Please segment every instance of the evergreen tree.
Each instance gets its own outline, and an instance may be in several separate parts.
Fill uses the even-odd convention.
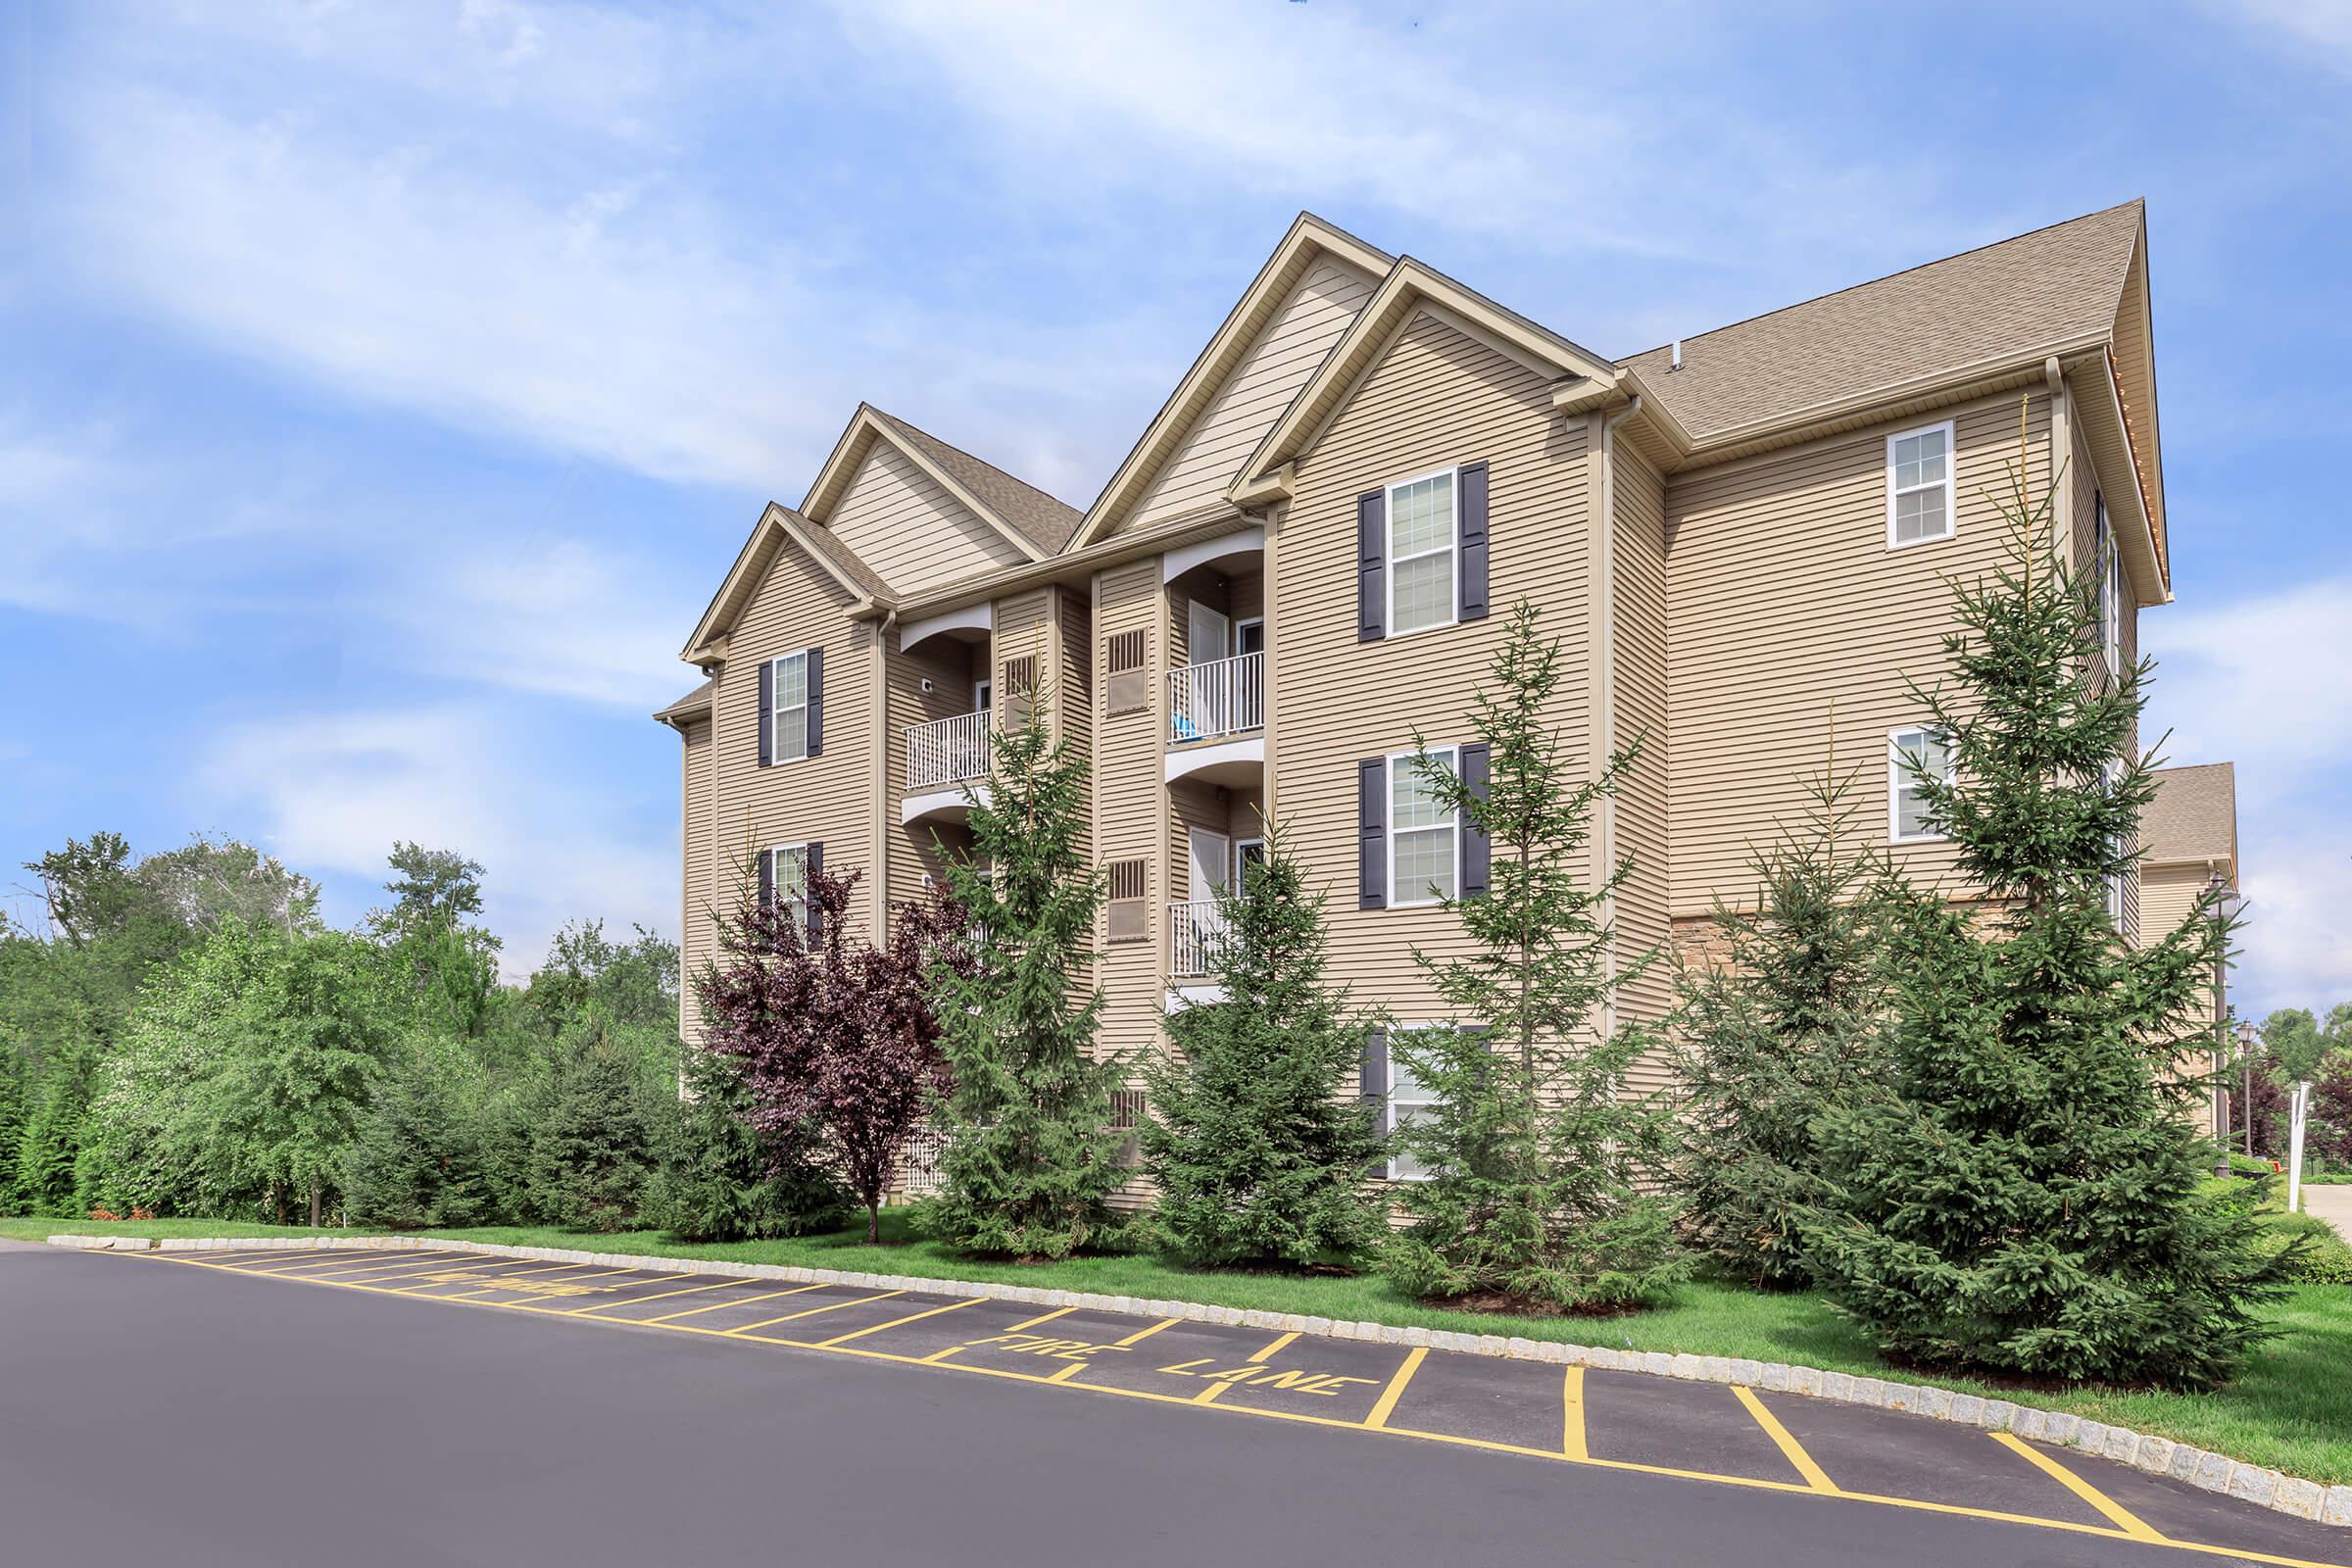
[[[1832,1110],[1822,1129],[1827,1209],[1809,1248],[1816,1280],[1887,1352],[1911,1361],[2048,1377],[2197,1387],[2221,1381],[2263,1332],[2254,1312],[2295,1257],[2263,1257],[2250,1190],[2204,1191],[2209,1152],[2181,1110],[2208,1086],[2177,1072],[2187,1054],[2215,1043],[2186,1020],[2230,946],[2230,928],[2212,892],[2174,928],[2133,946],[2108,912],[2112,882],[2133,872],[2136,823],[2154,792],[2151,758],[2133,745],[2148,665],[2106,676],[2091,577],[2070,570],[2058,550],[2048,497],[2030,499],[2020,463],[2000,506],[2008,525],[2008,560],[1991,575],[1953,589],[1958,631],[1946,636],[1947,679],[1913,695],[1949,750],[1950,773],[1906,757],[1933,829],[1952,842],[1960,871],[1989,902],[1972,910],[1933,887],[1908,889],[1894,902],[1891,924],[1893,1097]]]
[[[1591,886],[1585,876],[1592,811],[1637,760],[1638,745],[1609,758],[1597,776],[1580,779],[1545,710],[1559,683],[1559,641],[1539,634],[1535,607],[1523,600],[1474,705],[1474,727],[1488,748],[1490,776],[1484,787],[1418,750],[1414,763],[1441,805],[1490,847],[1490,892],[1443,902],[1461,921],[1471,951],[1449,958],[1415,950],[1415,959],[1459,1027],[1391,1030],[1389,1052],[1437,1102],[1391,1137],[1427,1179],[1396,1184],[1396,1197],[1412,1221],[1389,1246],[1388,1270],[1400,1291],[1423,1298],[1488,1297],[1568,1310],[1605,1309],[1653,1300],[1689,1271],[1673,1236],[1673,1204],[1636,1187],[1636,1175],[1663,1152],[1667,1112],[1626,1092],[1627,1072],[1653,1043],[1640,1028],[1605,1028],[1595,1016],[1651,957],[1613,970],[1608,904],[1629,879],[1631,861],[1620,861]]]
[[[969,962],[934,965],[933,1005],[953,1082],[934,1118],[944,1135],[940,1195],[925,1206],[919,1221],[928,1234],[969,1252],[1063,1257],[1097,1240],[1110,1219],[1106,1198],[1122,1182],[1121,1136],[1108,1127],[1118,1064],[1092,1056],[1103,999],[1086,980],[1101,882],[1082,851],[1087,778],[1085,759],[1047,730],[1043,693],[1004,709],[1021,716],[996,732],[989,794],[970,805],[971,853],[946,855],[950,893],[970,916]]]
[[[566,1044],[557,1063],[530,1139],[528,1184],[533,1210],[554,1224],[611,1232],[628,1228],[636,1221],[653,1158],[649,1093],[638,1062],[629,1052],[602,1031],[586,1028]]]
[[[1828,1109],[1881,1092],[1886,1076],[1884,1018],[1886,1001],[1884,919],[1888,866],[1876,849],[1853,850],[1854,829],[1853,779],[1826,771],[1806,784],[1807,816],[1754,856],[1754,909],[1716,908],[1716,951],[1680,970],[1678,1031],[1671,1057],[1685,1097],[1675,1128],[1671,1179],[1686,1202],[1686,1234],[1729,1274],[1776,1289],[1805,1284],[1802,1220],[1821,1196],[1816,1123]]]
[[[1277,827],[1268,826],[1265,858],[1245,867],[1238,886],[1218,891],[1212,954],[1223,1001],[1171,1011],[1164,1020],[1165,1046],[1146,1063],[1144,1076],[1152,1110],[1139,1131],[1145,1166],[1159,1192],[1153,1233],[1167,1253],[1192,1267],[1272,1262],[1294,1266],[1372,1250],[1387,1237],[1386,1216],[1364,1183],[1379,1154],[1378,1107],[1342,1093],[1358,1062],[1369,1020],[1351,1010],[1346,990],[1329,980],[1322,907]]]
[[[490,1188],[479,1117],[479,1072],[454,1042],[426,1037],[412,1041],[392,1071],[381,1082],[356,1129],[342,1180],[346,1222],[396,1229],[475,1225],[502,1219]]]
[[[682,1052],[683,1098],[663,1115],[657,1140],[657,1162],[647,1188],[644,1222],[689,1241],[733,1241],[808,1234],[835,1229],[847,1217],[851,1198],[838,1180],[808,1157],[804,1141],[764,1138],[754,1126],[756,1101],[744,1059],[689,1045]]]
[[[0,1034],[0,1210],[15,1211],[17,1159],[24,1119],[25,1081],[28,1076],[24,1059],[4,1036]]]
[[[66,1215],[76,1212],[76,1167],[84,1144],[94,1067],[88,1047],[69,1046],[48,1058],[27,1090],[14,1159],[14,1208],[27,1214]]]

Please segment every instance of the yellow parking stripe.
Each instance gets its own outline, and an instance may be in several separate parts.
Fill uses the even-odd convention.
[[[1563,1435],[1561,1448],[1562,1456],[1582,1462],[1589,1458],[1584,1392],[1585,1368],[1580,1365],[1569,1365],[1566,1369],[1563,1387]]]
[[[318,1278],[337,1277],[347,1274],[374,1277],[392,1277],[411,1272],[429,1272],[463,1266],[461,1259],[446,1254],[421,1260],[413,1259],[396,1263],[380,1257],[367,1262],[342,1261],[332,1264],[314,1265],[316,1272],[306,1269],[301,1277]],[[273,1271],[292,1278],[294,1270]]]
[[[1997,1441],[2021,1454],[2113,1523],[2132,1539],[2146,1542],[2163,1542],[2167,1539],[2062,1464],[2009,1432],[1989,1434]]]
[[[1120,1348],[1130,1348],[1169,1327],[1183,1320],[1179,1318],[1171,1317],[1113,1343]]]
[[[595,1301],[586,1305],[556,1308],[543,1303],[522,1303],[523,1309],[554,1312],[558,1315],[586,1315],[595,1311],[725,1288],[740,1282],[730,1277],[723,1280],[632,1298],[625,1300]],[[692,1274],[672,1277],[696,1278]]]
[[[733,1330],[715,1331],[725,1337],[741,1337],[751,1335],[752,1331],[784,1322],[819,1315],[849,1306],[888,1298],[906,1294],[905,1290],[895,1290],[840,1301],[750,1324]]]
[[[815,1348],[830,1348],[852,1341],[924,1319],[951,1312],[991,1299],[983,1296],[961,1299],[887,1322],[844,1334],[822,1342]]]
[[[1795,1483],[1591,1456],[1572,1458],[1560,1452],[1514,1444],[1390,1425],[1379,1429],[1384,1435],[1460,1447],[1510,1453],[1611,1470],[1883,1506],[1943,1516],[1972,1518],[2100,1539],[2137,1541],[2154,1547],[2282,1568],[2344,1568],[2309,1559],[2158,1536],[2137,1536],[2120,1527],[1838,1489],[1826,1493]],[[1086,1363],[1075,1362],[1052,1376],[974,1363],[946,1362],[934,1369],[1037,1385],[1069,1383]],[[1264,1406],[1219,1405],[1216,1412],[1348,1430],[1367,1430],[1363,1422]],[[1073,1385],[1083,1392],[1176,1404],[1190,1403],[1190,1396],[1084,1382]],[[677,1323],[664,1326],[671,1332],[739,1339],[796,1348],[815,1348],[810,1343]],[[852,1345],[827,1352],[908,1365],[923,1365],[923,1358]],[[460,1298],[420,1297],[407,1290],[331,1279],[314,1282],[323,1286],[430,1300],[454,1300]],[[466,1302],[470,1306],[492,1310],[511,1309],[516,1302]],[[191,1261],[184,1266],[239,1272],[220,1264]],[[136,1259],[134,1252],[100,1252],[102,1256]]]
[[[675,1320],[699,1315],[730,1306],[749,1304],[761,1300],[802,1294],[822,1288],[822,1282],[777,1291],[763,1293],[687,1309],[646,1320],[650,1323],[667,1324]]]
[[[542,1282],[566,1286],[591,1280],[640,1272],[632,1267],[615,1267],[566,1275]],[[518,1278],[520,1275],[505,1275],[498,1283],[486,1286],[478,1290],[438,1299],[463,1300],[499,1293],[507,1288],[506,1281]],[[654,1283],[661,1280],[690,1277],[681,1273],[661,1274],[641,1283]]]
[[[1004,1333],[1014,1333],[1026,1330],[1075,1311],[1078,1308],[1065,1306],[1036,1316],[1011,1325]]]
[[[1805,1480],[1811,1491],[1836,1494],[1839,1490],[1796,1440],[1764,1405],[1749,1388],[1734,1384],[1732,1391],[1760,1427],[1773,1441],[1785,1456]]]

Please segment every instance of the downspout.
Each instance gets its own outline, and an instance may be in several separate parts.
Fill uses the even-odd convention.
[[[874,922],[868,939],[879,949],[889,942],[889,764],[890,760],[888,684],[889,640],[899,626],[898,609],[886,608],[877,626],[872,662],[875,774],[872,802],[870,861],[874,891]]]
[[[1614,432],[1617,425],[1641,413],[1643,397],[1636,392],[1624,409],[1596,420],[1597,432],[1594,496],[1595,524],[1589,551],[1592,568],[1593,636],[1591,643],[1592,733],[1591,770],[1596,778],[1616,750],[1614,552]],[[1605,794],[1597,802],[1593,837],[1596,885],[1612,873],[1617,860],[1615,799]],[[1603,953],[1603,978],[1610,988],[1601,1006],[1600,1027],[1603,1038],[1614,1034],[1619,1024],[1614,986],[1619,967],[1616,938],[1613,934]],[[1613,896],[1600,904],[1601,920],[1613,929],[1616,911]]]

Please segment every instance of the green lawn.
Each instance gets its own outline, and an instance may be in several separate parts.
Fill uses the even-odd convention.
[[[1881,1364],[1850,1326],[1809,1296],[1765,1296],[1703,1281],[1683,1287],[1675,1306],[1615,1319],[1511,1319],[1435,1309],[1397,1296],[1376,1277],[1190,1273],[1140,1255],[1100,1255],[1055,1264],[1024,1265],[965,1258],[935,1244],[909,1239],[905,1211],[887,1211],[884,1246],[866,1246],[861,1231],[795,1240],[697,1246],[669,1241],[654,1231],[603,1235],[540,1228],[493,1227],[423,1234],[480,1242],[821,1267],[850,1271],[994,1282],[1549,1340],[1786,1362],[1928,1383],[2055,1408],[2189,1443],[2327,1484],[2352,1483],[2352,1287],[2301,1286],[2271,1312],[2282,1335],[2258,1351],[2233,1385],[2209,1396],[2087,1389],[2062,1393],[2004,1390],[1977,1380],[1914,1374]],[[85,1221],[0,1219],[0,1237],[36,1238],[59,1232],[173,1236],[307,1236],[310,1230],[198,1220],[165,1220],[106,1225]]]

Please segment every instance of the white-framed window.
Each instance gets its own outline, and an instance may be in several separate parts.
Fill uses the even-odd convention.
[[[1383,1132],[1392,1135],[1401,1126],[1430,1114],[1440,1102],[1435,1093],[1419,1082],[1393,1044],[1396,1034],[1402,1031],[1393,1029],[1384,1043],[1389,1090],[1383,1111]],[[1425,1181],[1431,1172],[1408,1153],[1397,1148],[1392,1137],[1386,1174],[1393,1181]]]
[[[1919,773],[1932,774],[1948,784],[1953,778],[1953,765],[1945,739],[1931,728],[1914,726],[1890,731],[1888,749],[1889,837],[1892,843],[1922,842],[1941,837],[1927,822],[1926,806]]]
[[[781,657],[772,662],[772,760],[779,762],[808,757],[808,654],[804,651]]]
[[[1955,487],[1953,477],[1953,422],[1945,422],[1889,436],[1886,442],[1887,499],[1886,535],[1888,549],[1951,537],[1955,527]]]
[[[1386,503],[1389,553],[1387,625],[1388,636],[1452,624],[1458,619],[1458,472],[1451,467],[1387,486]]]
[[[2124,918],[2124,872],[2119,871],[2109,875],[2105,880],[2104,907],[2111,923],[2121,932]],[[2120,766],[2111,760],[2101,763],[2099,776],[2103,795],[2110,793],[2115,789],[2120,777]]]
[[[801,925],[806,928],[808,912],[808,845],[803,843],[775,847],[769,850],[769,884],[774,906],[791,910]]]
[[[2110,678],[2120,676],[2121,659],[2121,590],[2119,561],[2116,546],[2101,495],[2094,491],[2094,566],[2098,575],[2097,592],[2098,628],[2102,653]]]
[[[1435,781],[1416,762],[1416,753],[1394,753],[1389,759],[1389,906],[1393,907],[1436,904],[1458,893],[1459,816],[1440,801]],[[1434,749],[1427,755],[1450,773],[1458,769],[1454,748]]]

